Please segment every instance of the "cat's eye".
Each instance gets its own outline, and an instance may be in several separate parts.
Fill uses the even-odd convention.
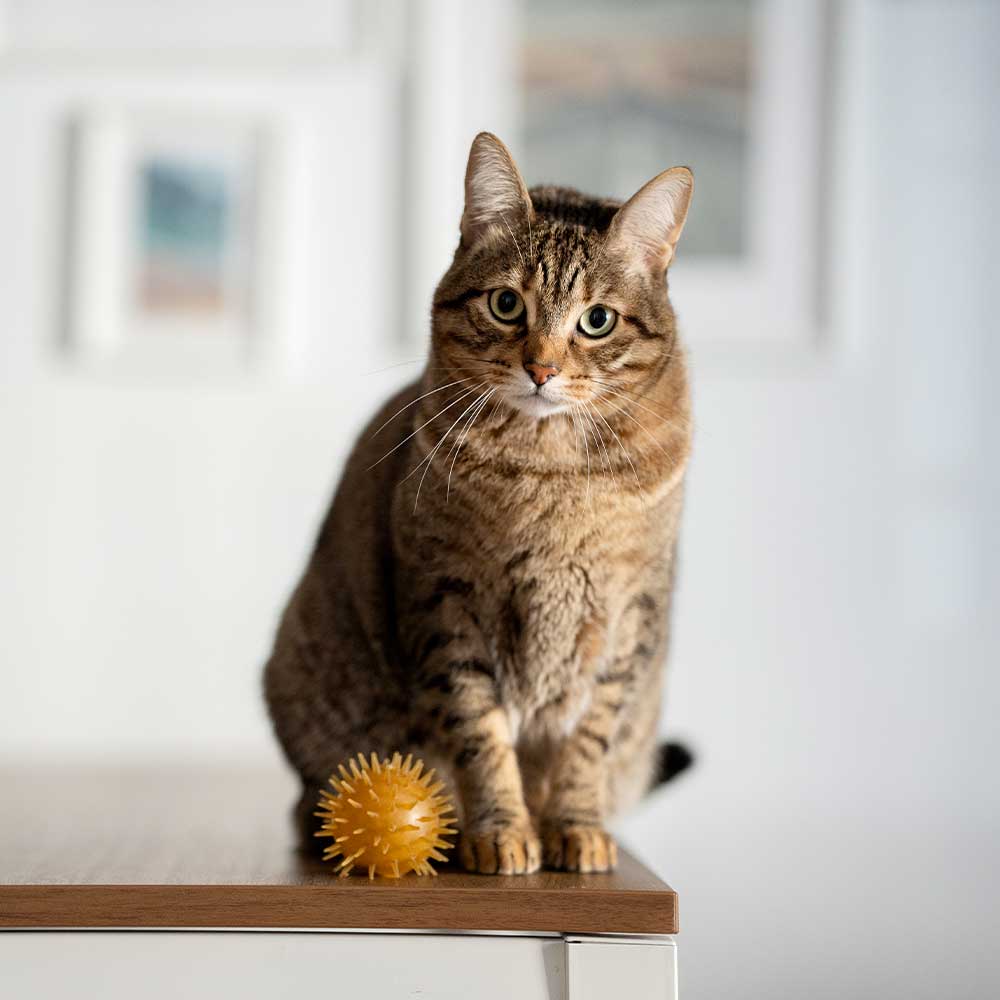
[[[518,320],[524,312],[524,303],[522,298],[515,290],[508,288],[495,289],[490,295],[489,300],[491,312],[496,318],[505,323],[512,323]]]
[[[581,316],[578,323],[578,329],[586,336],[593,338],[600,338],[608,335],[614,327],[617,319],[617,312],[603,305],[596,305],[587,309]]]

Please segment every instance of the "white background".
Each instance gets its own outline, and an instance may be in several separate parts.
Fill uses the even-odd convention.
[[[748,997],[985,997],[998,988],[994,883],[1000,830],[997,776],[999,554],[996,378],[1000,368],[994,301],[1000,155],[996,126],[1000,13],[995,3],[875,0],[844,5],[856,28],[841,84],[854,106],[838,168],[828,348],[810,357],[694,358],[696,431],[666,723],[699,751],[699,768],[628,818],[621,831],[681,892],[681,985],[687,1000]],[[303,562],[351,437],[384,394],[418,364],[366,375],[384,363],[400,295],[392,154],[396,83],[378,58],[339,65],[335,100],[302,110],[318,144],[314,212],[302,237],[311,290],[298,343],[307,361],[295,377],[214,380],[118,379],[77,371],[61,350],[65,118],[82,94],[124,86],[141,98],[140,68],[99,69],[72,53],[83,44],[57,2],[6,5],[8,41],[27,23],[30,43],[0,67],[0,755],[12,760],[278,760],[259,697],[259,675],[278,612]],[[252,50],[274,27],[262,14],[258,34],[228,54],[233,67],[205,69],[205,94],[243,83],[273,102],[273,73],[259,73]],[[312,36],[334,48],[350,17],[313,32],[319,4],[287,8],[280,43],[291,51]],[[88,46],[130,47],[93,27],[115,3],[94,4]],[[204,4],[170,13],[173,24],[201,25]]]

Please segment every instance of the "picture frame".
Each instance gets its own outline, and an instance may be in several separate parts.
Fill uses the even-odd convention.
[[[287,140],[274,120],[245,114],[201,114],[185,109],[104,107],[86,110],[74,119],[71,149],[72,229],[69,268],[69,347],[79,362],[123,371],[181,375],[233,373],[266,367],[279,362],[286,328],[282,315],[288,296],[283,212],[286,204]]]
[[[834,147],[845,87],[834,76],[835,25],[842,6],[834,0],[747,0],[751,9],[752,89],[749,109],[743,251],[737,255],[685,254],[684,239],[670,272],[671,294],[685,338],[698,358],[719,369],[758,360],[812,360],[823,355],[831,340],[830,304],[822,290],[832,278],[830,244],[842,206],[834,204],[841,151]],[[457,56],[440,21],[463,14],[456,0],[425,14],[425,25],[418,20],[410,100],[417,108],[436,107],[436,141],[412,147],[409,174],[417,220],[410,224],[410,258],[420,261],[409,283],[412,309],[423,305],[454,247],[453,242],[423,234],[449,234],[460,211],[461,174],[475,127],[496,130],[518,158],[524,147],[524,121],[510,95],[517,92],[521,8],[517,0],[494,0],[476,15],[505,25],[496,43],[493,31],[482,33],[491,43],[489,58],[473,45]],[[679,149],[663,169],[684,161],[684,149]],[[528,176],[529,184],[560,178]],[[478,80],[473,93],[462,82],[471,78]],[[699,197],[698,174],[695,170],[695,200]]]

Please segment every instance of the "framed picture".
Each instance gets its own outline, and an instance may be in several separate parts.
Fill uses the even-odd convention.
[[[777,347],[784,353],[819,346],[822,321],[819,290],[824,238],[824,142],[830,122],[825,99],[828,83],[829,5],[823,0],[645,0],[625,5],[602,0],[540,0],[523,6],[521,64],[523,165],[530,182],[553,179],[591,192],[627,198],[657,172],[677,164],[690,165],[695,173],[695,196],[674,269],[674,300],[688,340],[698,349],[718,347],[726,353]]]
[[[627,198],[656,173],[682,163],[695,170],[695,196],[672,276],[672,297],[687,341],[701,359],[726,366],[733,360],[815,358],[828,345],[831,303],[822,291],[835,282],[831,245],[854,206],[836,203],[838,170],[851,155],[849,118],[857,111],[853,80],[833,77],[834,63],[853,42],[834,29],[847,5],[833,0],[663,0],[494,0],[477,6],[444,0],[413,8],[408,96],[415,140],[408,147],[410,314],[423,315],[433,286],[452,254],[468,145],[476,131],[487,127],[508,141],[528,183],[564,183],[594,194]],[[456,25],[465,27],[466,45],[453,44]]]
[[[122,369],[185,374],[236,371],[269,361],[280,347],[281,331],[276,312],[283,295],[281,232],[283,149],[273,125],[252,118],[122,110],[90,112],[75,122],[73,177],[73,230],[70,272],[70,345],[85,360]]]

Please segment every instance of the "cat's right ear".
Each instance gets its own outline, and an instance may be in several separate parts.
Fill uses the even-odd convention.
[[[461,224],[462,243],[468,247],[473,246],[490,227],[495,225],[514,232],[528,224],[533,213],[533,207],[524,181],[508,149],[495,135],[481,131],[472,142],[465,178],[465,204]]]

